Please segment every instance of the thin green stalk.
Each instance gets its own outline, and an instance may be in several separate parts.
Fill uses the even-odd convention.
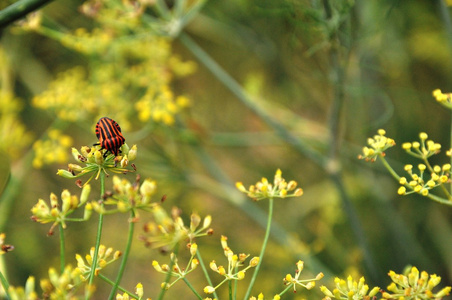
[[[130,217],[128,235],[126,247],[124,252],[115,283],[109,297],[110,300],[114,298],[118,287],[122,278],[128,258],[130,251],[133,239],[134,228],[135,222],[134,223],[135,213],[132,209]]]
[[[262,264],[263,258],[268,242],[270,234],[273,215],[273,202],[274,202],[273,198],[269,198],[269,209],[267,223],[265,235],[259,257],[259,262],[256,267],[247,290],[246,294],[244,298],[245,300],[249,299],[251,292],[252,289],[256,280],[259,270]]]
[[[23,17],[29,13],[35,11],[53,0],[19,0],[0,11],[0,28],[5,27],[11,23]]]
[[[188,280],[184,277],[183,280],[195,295],[198,299],[202,300],[203,299],[201,295],[199,295],[199,294],[194,288]]]
[[[233,293],[233,299],[237,299],[237,292],[238,280],[234,280]],[[238,266],[236,266],[235,269],[235,273],[239,272],[238,271]]]
[[[93,282],[95,274],[95,271],[97,267],[97,261],[101,238],[103,223],[103,215],[101,212],[99,215],[98,227],[96,241],[94,255],[89,280],[89,286],[91,286]],[[101,199],[105,193],[105,173],[101,171],[100,176],[100,182],[101,186],[100,197]],[[89,297],[88,293],[85,298],[86,299],[90,298]]]
[[[65,267],[65,238],[64,233],[63,224],[59,223],[59,230],[60,248],[60,274],[63,274]]]
[[[9,299],[11,298],[8,291],[9,289],[9,284],[7,280],[1,271],[0,269],[0,281],[2,285],[6,295],[8,298]]]
[[[226,87],[246,106],[252,110],[257,115],[266,123],[284,140],[298,151],[317,164],[325,168],[327,162],[324,156],[316,150],[306,144],[290,132],[277,120],[254,101],[247,94],[237,81],[236,81],[213,59],[185,33],[180,33],[179,39],[185,47],[195,55],[212,74]]]
[[[380,155],[379,157],[381,160],[383,164],[392,176],[398,181],[400,180],[400,177],[389,164],[386,159],[382,156]]]
[[[134,299],[138,299],[138,297],[136,295],[120,286],[118,286],[117,289],[127,294]],[[100,279],[106,282],[112,286],[114,286],[115,283],[114,282],[103,275],[99,273],[98,276]]]
[[[447,40],[449,48],[450,53],[452,54],[452,21],[450,17],[450,13],[449,8],[445,0],[439,0],[439,5],[441,17],[443,21],[445,30],[447,35]],[[452,150],[452,115],[451,115],[450,136],[450,146]],[[450,194],[452,194],[452,183],[450,186]],[[450,163],[452,164],[452,157],[451,155]],[[452,198],[449,200],[452,201]]]
[[[199,248],[196,253],[198,260],[200,264],[202,270],[209,285],[212,286],[213,286],[213,284],[203,260]],[[215,291],[213,294],[214,298],[215,299],[219,299],[219,298]]]
[[[170,280],[171,276],[171,271],[173,268],[174,264],[174,260],[170,258],[170,262],[168,270],[169,270],[167,274],[163,285],[157,299],[159,300],[163,299],[164,295],[166,292],[167,291],[166,284],[168,284]],[[179,247],[179,244],[176,244],[174,253],[177,255]]]

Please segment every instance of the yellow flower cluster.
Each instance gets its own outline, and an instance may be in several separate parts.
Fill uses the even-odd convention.
[[[53,235],[53,230],[56,225],[61,224],[63,228],[66,228],[66,222],[76,219],[68,219],[68,216],[72,214],[76,209],[84,205],[87,201],[91,190],[90,185],[85,185],[81,193],[80,200],[76,195],[72,195],[68,190],[64,190],[61,194],[61,205],[57,196],[52,192],[50,196],[50,206],[43,199],[39,199],[37,203],[31,208],[32,216],[32,220],[44,224],[54,222],[48,234]],[[92,207],[90,203],[85,205],[84,215],[82,220],[88,220],[92,212]]]
[[[81,282],[80,270],[69,265],[65,267],[65,268],[62,274],[58,274],[54,268],[50,268],[48,272],[49,278],[40,280],[40,286],[42,290],[42,294],[49,299],[81,299],[81,296],[76,295],[77,290],[76,288]],[[25,284],[25,288],[21,287],[10,287],[8,291],[12,299],[19,299],[36,300],[41,299],[35,290],[36,286],[35,277],[29,276]]]
[[[250,299],[248,300],[262,300],[266,299],[263,293],[260,293],[257,298],[254,296],[250,297]],[[276,300],[280,300],[281,298],[282,297],[278,294],[276,295],[271,299]]]
[[[344,280],[337,277],[334,280],[336,287],[332,292],[325,286],[321,286],[320,289],[325,295],[324,300],[339,299],[356,299],[371,300],[378,293],[380,289],[379,287],[375,287],[370,290],[369,286],[365,282],[365,278],[362,276],[358,282],[354,280],[351,276],[348,276],[347,280]]]
[[[245,278],[245,274],[248,269],[255,267],[259,264],[259,257],[253,257],[247,266],[239,270],[239,268],[245,266],[245,260],[250,256],[242,253],[237,255],[231,250],[227,243],[227,236],[221,236],[221,245],[224,251],[224,254],[228,260],[228,264],[227,268],[221,265],[218,266],[214,260],[210,262],[210,268],[215,272],[219,274],[225,278],[222,282],[215,287],[211,286],[206,286],[203,291],[207,294],[211,294],[224,283],[231,280],[241,280]]]
[[[113,176],[113,187],[114,193],[108,195],[108,198],[104,200],[102,206],[97,200],[91,203],[94,210],[99,213],[104,214],[110,214],[118,212],[129,212],[133,210],[135,213],[135,218],[138,218],[138,214],[137,209],[148,211],[152,211],[156,204],[151,201],[152,196],[156,193],[157,187],[156,182],[150,179],[145,179],[141,186],[139,183],[139,176],[137,176],[136,182],[132,183],[125,179],[121,179],[117,176]],[[105,206],[115,206],[116,209],[107,210]]]
[[[99,146],[87,147],[89,146],[82,146],[79,152],[76,148],[72,148],[72,154],[76,161],[86,165],[82,166],[79,164],[68,164],[68,170],[58,169],[57,173],[58,175],[69,179],[78,178],[85,175],[91,175],[89,179],[85,182],[85,186],[94,178],[98,179],[101,172],[108,174],[107,170],[116,173],[121,174],[129,172],[135,172],[136,168],[133,162],[131,165],[132,169],[128,169],[129,163],[137,158],[137,148],[135,144],[130,150],[127,144],[123,144],[121,147],[121,152],[126,154],[116,156],[113,154],[104,157],[106,150],[101,150]]]
[[[142,299],[143,295],[144,295],[144,291],[143,286],[141,283],[138,283],[136,286],[135,294],[140,298],[138,299]],[[119,294],[119,292],[116,296],[116,300],[125,300],[134,299],[136,298],[131,298],[128,293]],[[150,300],[152,299],[148,298],[146,299]]]
[[[411,179],[409,181],[406,177],[402,177],[399,179],[399,183],[401,186],[398,190],[398,194],[403,195],[415,192],[420,194],[424,196],[428,196],[430,190],[444,183],[448,182],[451,168],[451,164],[446,164],[441,167],[436,165],[432,168],[423,164],[418,164],[419,175],[413,172],[413,166],[410,164],[406,164],[404,168],[406,172],[410,175]],[[430,174],[430,178],[426,180],[425,175],[427,169]],[[411,192],[406,192],[408,188]]]
[[[163,123],[167,125],[172,125],[175,121],[174,116],[181,111],[181,110],[189,105],[189,101],[187,97],[183,96],[174,97],[173,93],[168,86],[160,86],[159,90],[147,89],[146,93],[136,102],[135,107],[138,113],[138,117],[140,121],[145,122],[149,121],[151,119],[158,123]]]
[[[100,245],[98,253],[96,266],[95,275],[98,275],[101,270],[111,263],[117,260],[123,254],[119,251],[114,251],[113,247],[108,248],[104,245]],[[92,247],[89,254],[86,255],[86,263],[80,254],[76,254],[77,268],[80,273],[80,275],[84,280],[88,280],[93,264],[93,261],[95,249],[96,248]]]
[[[303,194],[303,189],[297,187],[297,182],[293,180],[288,182],[282,177],[282,173],[280,169],[278,169],[275,174],[275,176],[272,184],[265,177],[255,184],[250,186],[248,190],[244,187],[243,182],[237,182],[236,185],[237,189],[242,192],[247,194],[251,198],[257,201],[259,200],[271,198],[284,198],[302,196]]]
[[[0,91],[0,150],[11,158],[16,159],[20,157],[23,149],[27,147],[31,142],[33,138],[19,118],[19,113],[22,109],[20,100],[14,97],[11,93],[1,90]],[[0,64],[2,60],[2,50],[0,47]]]
[[[91,121],[103,115],[114,115],[116,120],[126,129],[130,127],[129,119],[131,115],[138,115],[138,120],[145,122],[151,121],[170,125],[175,122],[175,116],[183,109],[188,106],[190,102],[186,96],[174,95],[170,87],[174,76],[187,76],[195,71],[196,66],[192,61],[184,62],[172,53],[170,39],[151,34],[142,17],[147,1],[135,1],[133,5],[126,1],[119,2],[109,1],[85,1],[80,10],[96,21],[98,25],[91,32],[84,28],[78,28],[73,33],[61,32],[42,26],[36,28],[37,32],[59,41],[65,46],[92,58],[86,68],[76,67],[63,73],[51,82],[47,90],[34,98],[33,103],[36,107],[53,111],[61,119],[71,121]]]
[[[35,284],[35,279],[33,276],[29,276],[25,284],[25,288],[20,286],[18,287],[10,286],[8,290],[8,292],[11,297],[11,299],[20,299],[35,300],[39,300],[38,294],[36,293],[35,288],[36,282]]]
[[[190,219],[190,225],[187,227],[180,215],[181,211],[177,208],[173,208],[170,218],[167,213],[160,205],[156,204],[152,208],[153,221],[146,223],[144,227],[145,235],[140,238],[146,246],[154,248],[160,248],[161,251],[166,252],[173,248],[178,242],[189,240],[189,243],[193,243],[194,238],[213,234],[213,229],[209,228],[212,220],[210,215],[206,216],[202,222],[200,215],[193,213]]]
[[[436,101],[449,108],[452,109],[452,93],[441,93],[443,92],[439,89],[435,89],[432,93],[434,98],[436,99]]]
[[[35,156],[32,163],[35,168],[41,168],[44,164],[61,163],[66,163],[68,159],[68,150],[72,143],[72,137],[62,134],[60,130],[53,129],[48,132],[46,139],[37,140],[33,145],[33,148],[35,152]]]
[[[82,67],[75,67],[59,74],[55,80],[50,83],[47,89],[42,93],[34,97],[32,101],[32,105],[38,108],[49,111],[53,111],[59,119],[73,122],[79,120],[91,120],[87,117],[98,114],[98,106],[102,104],[95,97],[96,90],[94,86],[90,84],[85,71]],[[112,90],[117,86],[113,85]]]
[[[171,265],[165,264],[160,265],[155,259],[152,263],[152,265],[157,272],[169,275],[177,278],[172,282],[163,282],[160,286],[164,289],[168,289],[181,279],[185,278],[191,272],[196,269],[200,262],[195,256],[197,252],[197,243],[193,243],[188,245],[189,250],[191,255],[186,267],[180,267],[177,256],[173,253],[170,254]]]
[[[395,141],[392,139],[385,136],[386,131],[380,128],[377,135],[372,138],[368,138],[367,142],[369,147],[365,146],[362,150],[363,154],[359,155],[358,158],[373,162],[377,159],[378,156],[385,156],[385,152],[389,148],[395,146]]]
[[[420,142],[415,141],[411,143],[409,142],[402,144],[402,148],[406,150],[406,152],[415,157],[422,159],[426,159],[434,155],[439,153],[441,149],[441,144],[435,142],[431,140],[427,140],[428,136],[424,131],[419,134]]]
[[[298,285],[309,290],[315,287],[315,281],[317,281],[323,278],[324,274],[321,272],[313,279],[299,279],[301,273],[304,267],[304,262],[300,260],[296,263],[296,270],[294,276],[290,275],[292,274],[287,274],[283,280],[285,285],[288,286],[292,285],[293,287],[293,291],[296,292],[296,286]]]
[[[413,299],[441,299],[450,294],[451,288],[450,286],[445,287],[436,293],[432,291],[441,281],[441,277],[434,274],[430,275],[424,271],[420,272],[416,267],[412,267],[404,274],[396,274],[393,270],[388,273],[393,282],[387,287],[388,292],[383,292],[382,295],[384,299],[403,299],[408,300]]]
[[[62,274],[58,274],[54,268],[49,268],[49,279],[44,279],[40,281],[40,285],[43,291],[43,295],[49,295],[49,299],[72,299],[76,291],[73,287],[77,287],[82,282],[80,270],[78,268],[74,268],[70,265],[66,265]]]

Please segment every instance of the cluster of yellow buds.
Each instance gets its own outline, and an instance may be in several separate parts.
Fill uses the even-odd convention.
[[[358,158],[373,162],[377,159],[378,156],[385,156],[385,152],[389,148],[395,146],[395,141],[392,139],[385,136],[386,131],[380,128],[377,135],[372,138],[368,138],[367,143],[369,147],[366,146],[362,148],[363,154],[359,155]]]
[[[107,171],[110,171],[114,173],[123,174],[129,172],[133,172],[137,169],[134,164],[131,164],[132,169],[127,168],[130,162],[136,159],[137,155],[137,146],[135,145],[130,149],[126,143],[121,148],[122,153],[126,154],[116,156],[112,155],[105,157],[99,145],[91,147],[85,146],[81,147],[80,152],[76,148],[72,148],[72,154],[77,162],[85,164],[85,167],[78,164],[68,164],[68,170],[58,169],[57,174],[65,178],[74,179],[89,174],[91,175],[85,184],[89,182],[94,178],[97,180],[101,172],[108,173]]]
[[[35,156],[32,163],[33,167],[37,168],[41,168],[44,164],[61,163],[66,163],[68,160],[68,156],[67,151],[72,143],[72,137],[62,134],[60,130],[54,129],[48,132],[46,139],[41,139],[36,141],[33,145],[33,149],[35,152]]]
[[[260,293],[257,298],[255,296],[251,296],[249,300],[262,300],[266,299],[263,293]],[[276,300],[280,300],[281,298],[282,297],[278,294],[276,295],[271,299]]]
[[[414,299],[440,299],[450,294],[451,288],[450,286],[445,287],[435,294],[432,290],[441,282],[441,277],[434,274],[430,275],[424,271],[420,272],[416,267],[412,267],[404,274],[396,274],[393,270],[388,273],[393,282],[387,287],[388,292],[381,292],[384,299],[403,299],[407,300]]]
[[[99,248],[97,258],[97,263],[94,265],[96,266],[95,275],[98,275],[100,271],[104,268],[109,264],[117,260],[123,254],[119,251],[114,251],[112,247],[108,248],[104,245],[100,245]],[[80,274],[84,280],[88,280],[93,264],[93,260],[95,252],[95,248],[93,246],[90,250],[90,254],[87,254],[85,258],[86,262],[85,261],[80,254],[76,254],[77,266],[78,271],[79,269]]]
[[[11,299],[20,299],[35,300],[39,300],[40,298],[36,292],[35,289],[36,284],[34,276],[30,276],[26,279],[25,287],[18,286],[20,287],[9,286],[8,292]]]
[[[106,193],[107,198],[103,201],[103,205],[95,201],[91,203],[95,211],[103,214],[120,212],[124,213],[133,210],[135,213],[136,218],[138,218],[137,209],[148,211],[152,211],[154,206],[158,204],[151,202],[152,196],[157,192],[157,185],[155,181],[150,179],[145,179],[140,186],[140,176],[136,176],[136,181],[132,183],[125,179],[122,179],[117,176],[113,176],[113,193]],[[108,210],[105,207],[110,205],[111,206],[116,206],[116,209]]]
[[[4,244],[4,242],[6,235],[4,233],[0,233],[0,255],[2,255],[13,250],[14,250],[14,246],[6,244]]]
[[[73,287],[77,287],[82,282],[80,270],[78,268],[74,268],[70,265],[67,265],[64,270],[62,274],[58,274],[54,268],[50,268],[48,272],[50,278],[41,280],[40,285],[43,291],[43,295],[49,295],[49,299],[69,299],[73,298],[76,291]]]
[[[351,276],[348,276],[347,281],[336,277],[334,281],[336,286],[336,288],[331,292],[326,286],[321,286],[320,289],[325,295],[324,300],[339,299],[356,299],[371,300],[380,291],[380,287],[374,287],[369,292],[369,286],[365,282],[365,278],[362,276],[358,282],[354,280]]]
[[[215,272],[226,278],[220,284],[215,287],[211,286],[206,286],[203,291],[207,294],[211,294],[224,283],[231,280],[241,280],[245,278],[245,274],[248,269],[255,267],[259,264],[259,257],[253,257],[250,261],[248,265],[240,270],[238,268],[245,266],[245,260],[250,256],[242,253],[237,255],[231,250],[227,243],[227,236],[221,236],[221,245],[224,251],[224,254],[228,260],[228,264],[227,269],[221,265],[218,266],[214,260],[210,262],[210,268]]]
[[[138,299],[142,299],[144,292],[143,285],[140,283],[139,282],[136,286],[135,294],[138,296]],[[134,297],[128,296],[130,295],[126,293],[120,294],[118,293],[116,296],[116,300],[122,300],[137,299]],[[147,300],[152,300],[149,298],[147,298]]]
[[[32,220],[44,224],[54,222],[48,234],[53,235],[53,230],[56,225],[61,224],[63,228],[66,228],[66,221],[77,221],[89,219],[92,213],[92,206],[89,202],[85,206],[83,218],[75,219],[67,217],[70,215],[78,208],[82,206],[87,202],[91,189],[90,185],[85,185],[82,190],[80,200],[76,195],[72,195],[68,190],[64,190],[61,194],[61,206],[57,196],[53,193],[50,194],[50,206],[43,199],[39,199],[37,203],[31,208],[32,216]]]
[[[145,224],[144,229],[145,235],[140,237],[147,247],[158,248],[163,252],[167,252],[175,246],[179,242],[188,240],[192,244],[195,238],[214,234],[213,230],[210,226],[212,221],[211,215],[206,216],[203,221],[198,214],[193,213],[190,218],[190,224],[188,228],[185,224],[183,220],[180,216],[181,212],[179,208],[173,207],[170,217],[161,205],[155,204],[151,212],[154,220]]]
[[[439,89],[435,89],[432,94],[433,94],[433,96],[436,100],[438,102],[447,107],[452,109],[452,94],[450,93],[441,93],[443,92]]]
[[[436,187],[449,181],[449,176],[451,168],[451,164],[445,164],[441,167],[437,165],[433,167],[426,166],[425,164],[419,164],[418,167],[420,174],[413,173],[413,166],[410,164],[406,164],[404,168],[406,172],[410,175],[411,179],[410,181],[405,177],[400,177],[399,182],[401,186],[398,190],[398,194],[405,195],[411,193],[418,193],[424,196],[428,195],[430,190]],[[430,179],[424,179],[427,168],[430,175]],[[408,188],[410,191],[406,192]]]
[[[419,134],[420,139],[420,143],[416,141],[411,143],[409,142],[402,144],[402,148],[406,150],[407,153],[418,158],[422,159],[426,159],[433,155],[438,154],[441,149],[441,144],[435,142],[431,140],[427,140],[428,136],[424,131]]]
[[[304,267],[304,262],[300,260],[295,264],[297,268],[293,277],[289,272],[284,278],[283,280],[285,285],[287,286],[292,285],[293,287],[294,292],[296,292],[296,286],[298,285],[303,287],[309,290],[315,287],[315,281],[317,281],[323,278],[324,276],[323,272],[318,273],[316,277],[313,279],[299,279],[301,273]]]
[[[197,251],[198,247],[196,243],[192,243],[187,245],[190,252],[191,257],[187,264],[187,267],[180,267],[179,265],[177,256],[173,253],[171,253],[170,258],[171,262],[170,265],[166,264],[160,265],[155,259],[152,263],[152,265],[156,271],[165,274],[169,275],[177,278],[172,282],[164,282],[160,285],[162,289],[168,289],[178,281],[186,277],[190,273],[197,268],[200,262],[197,258],[195,258]]]
[[[282,173],[279,168],[276,172],[273,182],[273,184],[269,182],[267,178],[263,178],[258,182],[254,185],[251,185],[247,190],[242,182],[237,182],[236,185],[237,189],[242,192],[247,194],[251,198],[257,201],[268,198],[282,198],[302,196],[303,194],[303,188],[297,188],[297,182],[293,180],[288,182],[282,177]]]

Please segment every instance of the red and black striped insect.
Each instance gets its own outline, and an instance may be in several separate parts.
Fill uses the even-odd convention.
[[[101,149],[105,149],[107,150],[104,155],[104,158],[108,152],[112,153],[117,157],[120,151],[120,147],[124,144],[125,140],[121,132],[121,129],[117,122],[110,118],[106,117],[101,117],[97,123],[95,131],[96,135],[100,142],[93,145],[100,145]]]

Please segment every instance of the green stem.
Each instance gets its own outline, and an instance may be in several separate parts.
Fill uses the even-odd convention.
[[[64,273],[65,265],[65,239],[63,226],[60,222],[59,224],[59,229],[60,247],[60,273],[61,275]]]
[[[287,292],[287,291],[293,287],[293,285],[291,284],[287,286],[283,291],[278,294],[280,296],[281,296]]]
[[[2,285],[6,295],[9,298],[7,299],[11,299],[11,298],[8,291],[9,289],[9,284],[7,280],[1,271],[0,269],[0,279],[1,285]]]
[[[7,7],[0,11],[0,28],[5,27],[11,23],[23,17],[29,13],[38,9],[53,0],[20,0]]]
[[[198,259],[201,267],[205,276],[205,277],[207,281],[210,286],[214,286],[213,285],[212,281],[210,277],[207,269],[202,258],[199,248],[198,249],[196,253]],[[219,298],[215,291],[213,294],[214,298],[215,299],[219,299]]]
[[[452,202],[449,200],[447,200],[430,193],[426,196],[430,199],[439,203],[444,204],[450,206],[452,206]]]
[[[263,258],[268,242],[270,234],[273,214],[273,198],[269,198],[269,209],[267,223],[265,235],[261,250],[259,257],[259,262],[256,267],[252,277],[245,296],[244,299],[249,299],[251,292],[252,289],[256,280],[259,270],[262,264]]]
[[[165,294],[167,290],[166,286],[169,282],[171,277],[172,270],[175,263],[173,259],[170,259],[170,262],[167,274],[165,278],[164,284],[163,284],[160,292],[157,299],[159,300],[163,299],[164,295]],[[177,243],[175,246],[174,255],[177,255],[179,246]]]
[[[201,295],[199,295],[199,294],[194,288],[188,280],[184,277],[183,280],[195,295],[198,299],[202,300],[203,299]]]
[[[98,253],[100,245],[102,231],[103,221],[103,214],[101,213],[100,212],[99,217],[98,227],[96,241],[94,254],[89,280],[89,286],[92,286],[97,266]],[[105,192],[105,173],[101,171],[100,176],[100,181],[101,187],[100,194],[100,198],[101,200]],[[85,299],[89,299],[89,294],[85,297]],[[103,202],[101,205],[102,205],[103,208]]]
[[[136,295],[120,286],[118,286],[117,289],[127,294],[134,299],[139,299]],[[103,275],[99,273],[98,276],[100,279],[106,282],[112,286],[116,285],[115,284],[114,282]]]
[[[398,181],[400,180],[400,177],[389,164],[386,159],[382,156],[380,155],[379,157],[381,160],[383,164],[392,176]]]
[[[324,156],[316,150],[306,144],[290,132],[277,120],[273,116],[254,101],[249,96],[235,79],[234,79],[214,60],[186,34],[181,33],[178,38],[186,48],[193,53],[214,76],[238,98],[243,104],[249,108],[274,130],[279,136],[298,151],[317,164],[325,168],[327,162],[326,161]]]
[[[133,239],[134,227],[135,223],[134,219],[135,217],[135,213],[132,209],[130,217],[128,235],[126,247],[123,256],[121,263],[115,283],[109,297],[110,300],[112,300],[114,297],[123,275],[130,251]]]

